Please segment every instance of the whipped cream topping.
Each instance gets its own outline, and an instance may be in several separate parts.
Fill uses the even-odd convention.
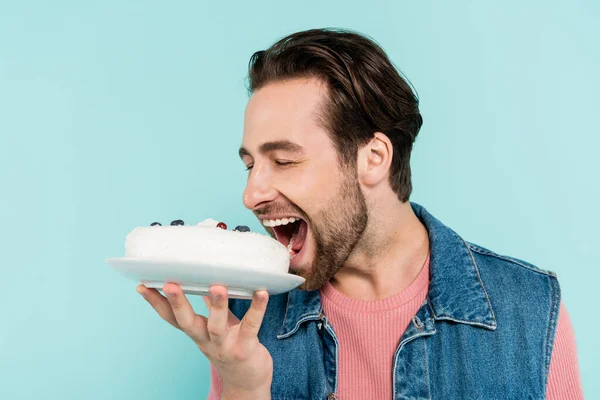
[[[205,227],[216,227],[219,222],[213,219],[208,218],[196,224],[196,226]]]

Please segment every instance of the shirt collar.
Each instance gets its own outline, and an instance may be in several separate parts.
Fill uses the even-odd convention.
[[[430,282],[427,302],[428,302],[435,320],[449,320],[459,323],[482,327],[492,330],[496,329],[496,321],[493,310],[486,291],[481,280],[475,260],[467,244],[458,234],[434,217],[422,206],[414,202],[410,202],[411,207],[428,231],[430,246]],[[288,293],[288,302],[282,328],[277,337],[282,339],[295,333],[303,322],[322,318],[322,308],[319,290],[305,291],[295,289]]]
[[[480,278],[479,271],[472,253],[464,239],[429,213],[423,206],[410,202],[415,213],[428,230],[430,245],[430,284],[428,296],[434,319],[439,320],[451,320],[456,322],[479,326],[493,330],[496,328],[496,321],[493,310],[483,283]]]

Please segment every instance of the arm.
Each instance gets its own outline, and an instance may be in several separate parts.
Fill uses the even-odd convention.
[[[547,390],[547,400],[559,400],[564,399],[573,400],[584,399],[578,364],[576,344],[574,330],[568,313],[563,303],[561,301],[557,326],[557,330],[551,358]]]
[[[206,400],[220,400],[222,395],[223,389],[222,380],[215,367],[210,362],[210,377],[211,375],[210,390],[208,396]]]

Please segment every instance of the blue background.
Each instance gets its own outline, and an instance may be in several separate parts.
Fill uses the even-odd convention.
[[[244,84],[249,56],[289,33],[315,27],[352,27],[375,38],[418,90],[424,122],[413,153],[414,200],[468,239],[499,252],[528,260],[559,275],[564,299],[575,326],[584,389],[588,398],[600,398],[598,357],[594,300],[600,275],[598,259],[592,244],[598,238],[599,216],[597,98],[600,88],[600,7],[596,1],[549,2],[541,1],[479,2],[337,1],[169,2],[69,1],[0,2],[0,239],[3,306],[0,322],[0,399],[50,399],[196,399],[205,397],[209,384],[208,363],[186,335],[165,324],[135,291],[135,282],[123,279],[105,264],[104,258],[123,255],[124,236],[135,226],[180,218],[191,223],[208,217],[260,229],[240,200],[246,175],[236,153],[241,140],[246,95]],[[191,298],[198,312],[206,312],[201,299]]]

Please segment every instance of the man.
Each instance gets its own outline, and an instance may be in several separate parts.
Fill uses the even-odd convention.
[[[249,172],[243,199],[273,237],[290,247],[290,271],[307,279],[299,289],[269,299],[265,291],[256,292],[253,300],[228,300],[226,287],[212,286],[210,298],[205,298],[210,317],[196,315],[177,284],[164,285],[165,297],[140,285],[137,290],[152,304],[161,317],[190,336],[211,362],[211,398],[244,399],[463,399],[582,398],[573,330],[561,299],[556,275],[517,259],[498,254],[468,242],[431,215],[424,207],[408,201],[411,191],[410,152],[422,123],[416,97],[379,46],[364,36],[349,31],[326,29],[298,32],[253,55],[249,68],[250,98],[246,111],[240,155]],[[299,221],[285,224],[291,216]]]

